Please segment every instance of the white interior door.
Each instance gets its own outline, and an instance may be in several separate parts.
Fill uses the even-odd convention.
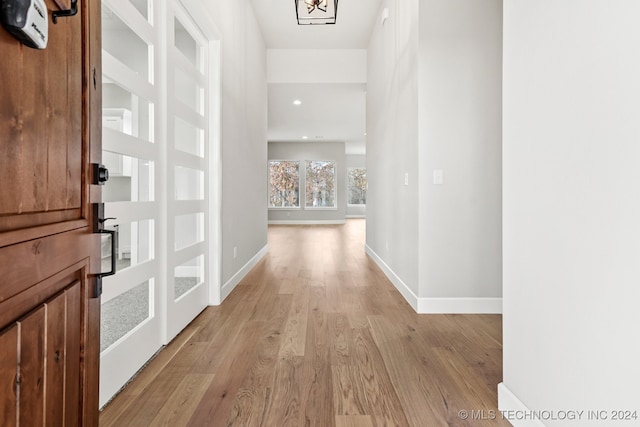
[[[209,299],[209,211],[209,174],[208,163],[212,147],[204,141],[209,141],[209,102],[210,90],[208,42],[194,21],[179,2],[173,2],[168,9],[167,18],[168,45],[167,93],[168,105],[167,113],[168,163],[168,263],[167,312],[168,316],[167,335],[170,340],[176,335],[208,305]]]
[[[104,278],[102,295],[100,405],[104,406],[160,348],[174,337],[212,301],[217,301],[218,288],[210,298],[212,286],[219,286],[218,280],[210,280],[212,273],[217,275],[218,261],[212,254],[211,246],[219,247],[219,220],[210,205],[217,197],[218,188],[211,190],[212,173],[219,158],[217,135],[212,137],[210,128],[218,123],[211,112],[210,87],[209,43],[179,0],[162,1],[144,0],[103,0],[103,161],[112,175],[102,190],[106,217],[115,218],[105,225],[117,231],[117,275]],[[110,248],[105,248],[105,256],[110,256]]]
[[[161,210],[156,187],[158,163],[162,146],[155,141],[155,108],[160,98],[160,91],[154,83],[154,51],[157,46],[157,31],[152,25],[152,5],[145,0],[103,0],[103,162],[110,172],[110,178],[102,190],[106,217],[115,218],[106,223],[106,228],[117,229],[117,275],[104,279],[102,302],[100,403],[102,407],[161,346],[163,321],[158,298],[163,279],[158,257],[157,238],[161,224],[158,214]]]

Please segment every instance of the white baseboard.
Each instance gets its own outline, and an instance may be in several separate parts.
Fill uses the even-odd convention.
[[[270,225],[345,225],[345,220],[271,220],[267,222]]]
[[[365,245],[365,252],[372,258],[407,301],[416,312],[420,314],[502,314],[502,298],[422,298],[417,296],[383,260],[367,245]]]
[[[523,418],[531,418],[517,415],[520,414],[531,414],[532,412],[529,408],[508,389],[504,383],[500,383],[498,386],[498,407],[504,417],[515,427],[545,427],[543,423],[538,419],[520,419]]]
[[[502,314],[502,298],[418,298],[418,313],[443,314]]]
[[[359,214],[356,214],[352,215],[345,215],[345,218],[348,219],[362,219],[366,218],[366,215]]]
[[[382,259],[380,256],[367,245],[365,245],[365,251],[374,261],[379,267],[416,312],[418,312],[418,297],[414,293],[395,273]]]
[[[221,290],[220,301],[222,302],[233,290],[240,282],[261,259],[267,254],[268,250],[268,245],[266,245],[255,255],[230,279],[222,286]]]

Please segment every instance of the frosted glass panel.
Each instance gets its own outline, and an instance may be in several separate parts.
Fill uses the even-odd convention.
[[[103,202],[131,201],[154,201],[153,180],[154,162],[107,151],[103,151],[103,163],[109,170],[109,179],[103,187],[102,196]]]
[[[175,169],[175,200],[204,200],[204,171],[178,166]]]
[[[175,217],[175,249],[178,250],[202,241],[204,240],[204,213],[197,213],[193,214],[181,215]]]
[[[177,299],[204,281],[204,255],[199,256],[190,260],[175,268],[174,279],[175,286],[174,293],[174,298]]]
[[[177,117],[176,116],[174,121],[175,127],[174,135],[175,139],[175,149],[200,157],[204,157],[204,130],[197,127]]]
[[[150,287],[153,286],[153,278],[140,284],[105,303],[101,307],[101,351],[105,350],[144,321],[149,318],[151,314]]]

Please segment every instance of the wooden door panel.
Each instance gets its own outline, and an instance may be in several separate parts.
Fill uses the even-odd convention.
[[[81,283],[77,283],[65,292],[66,298],[65,362],[64,419],[64,427],[75,427],[80,425],[81,415],[79,402],[81,402],[80,393],[81,376],[80,373],[81,366],[80,355],[82,340],[82,332],[78,326],[82,324],[82,302]]]
[[[12,268],[4,274],[0,288],[0,303],[5,301],[33,286],[60,271],[61,266],[72,266],[92,254],[86,250],[89,244],[97,251],[98,236],[87,235],[86,230],[78,230],[58,235],[50,236],[6,247],[0,249],[0,265],[12,266]]]
[[[0,156],[2,163],[0,170],[0,183],[12,182],[13,191],[0,191],[0,231],[81,218],[83,176],[82,135],[83,88],[82,73],[82,22],[79,17],[75,19],[62,19],[55,25],[49,25],[49,47],[42,51],[27,48],[19,44],[5,31],[0,31],[0,48],[4,57],[0,64],[0,76],[19,76],[2,90],[3,100],[0,104]],[[58,9],[52,0],[47,2],[50,11]]]
[[[0,401],[0,418],[4,426],[11,427],[16,426],[17,416],[17,405],[16,380],[18,361],[18,344],[18,326],[14,326],[0,334],[0,365],[0,394],[3,398]]]
[[[0,345],[3,350],[0,356],[0,412],[2,418],[2,425],[35,426],[47,425],[71,427],[81,425],[82,407],[80,397],[81,379],[80,370],[81,334],[78,327],[81,319],[82,303],[81,282],[77,281],[64,291],[45,303],[0,334]]]
[[[98,403],[99,333],[100,298],[95,292],[95,275],[100,268],[99,237],[93,234],[94,214],[90,203],[100,201],[100,187],[93,184],[91,163],[101,163],[101,106],[100,57],[101,51],[100,0],[78,1],[78,15],[51,21],[51,12],[69,4],[69,0],[45,0],[49,13],[49,42],[46,50],[36,50],[24,47],[0,27],[0,73],[2,80],[0,87],[0,264],[0,425],[36,426],[40,425],[97,426]]]
[[[18,401],[20,425],[29,426],[42,426],[44,421],[44,385],[45,381],[44,374],[44,357],[45,311],[44,307],[40,307],[24,319],[18,322],[19,334],[18,348],[19,360],[19,370]]]
[[[64,399],[61,400],[57,398],[64,396],[65,374],[65,362],[66,354],[65,333],[68,326],[66,320],[66,293],[44,304],[46,333],[45,340],[45,365],[46,369],[45,382],[45,419],[47,425],[58,426],[62,426],[64,419]]]

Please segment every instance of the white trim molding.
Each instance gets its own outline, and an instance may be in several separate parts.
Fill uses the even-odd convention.
[[[222,286],[221,290],[221,294],[220,303],[224,300],[251,270],[268,252],[268,245],[265,245],[262,249],[257,252],[239,271]]]
[[[382,259],[376,252],[367,245],[365,245],[365,251],[379,267],[416,312],[418,312],[418,297],[414,293],[402,280]]]
[[[343,225],[347,222],[344,220],[271,220],[267,222],[270,225]]]
[[[498,383],[498,405],[499,409],[505,418],[515,427],[545,427],[543,423],[538,419],[521,419],[519,418],[526,418],[517,414],[531,414],[532,412],[525,404],[512,393],[504,383]]]
[[[418,313],[443,314],[502,314],[502,298],[480,298],[418,298]]]
[[[400,277],[367,245],[365,245],[365,251],[381,269],[387,277],[417,313],[422,314],[502,314],[502,298],[428,298],[418,297]]]

